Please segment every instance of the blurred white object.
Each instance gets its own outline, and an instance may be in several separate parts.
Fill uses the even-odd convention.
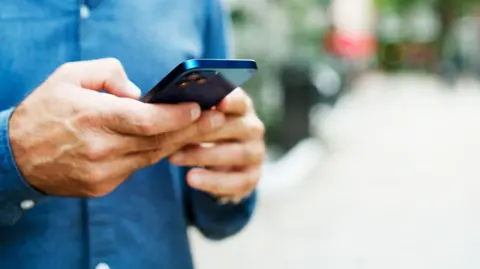
[[[335,96],[333,95],[338,94],[341,89],[342,85],[342,79],[339,73],[330,66],[326,64],[320,63],[313,67],[311,76],[312,81],[316,88],[319,93],[328,97]]]
[[[278,162],[268,167],[260,189],[268,194],[283,194],[270,199],[261,199],[256,217],[248,229],[236,239],[219,245],[196,244],[200,268],[227,268],[232,269],[255,268],[272,268],[373,269],[480,269],[480,141],[480,83],[471,81],[461,82],[462,91],[446,91],[436,78],[406,75],[393,77],[372,76],[358,85],[330,114],[321,125],[328,143],[329,153],[326,159],[319,158],[320,146],[314,141],[305,141]],[[316,163],[315,171],[304,178],[307,167]]]
[[[374,0],[334,0],[332,6],[332,14],[333,23],[338,31],[347,35],[358,36],[370,35],[374,32],[375,26],[375,15]]]
[[[310,176],[309,175],[322,161],[325,156],[325,150],[321,143],[315,138],[309,138],[300,142],[286,154],[276,161],[267,162],[264,166],[262,178],[259,185],[259,189],[262,195],[279,195],[290,191],[291,188],[297,186]]]

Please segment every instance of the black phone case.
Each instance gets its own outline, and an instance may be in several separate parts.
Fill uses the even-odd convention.
[[[199,71],[186,72],[173,81],[169,82],[162,81],[158,84],[141,99],[141,101],[149,103],[154,103],[175,104],[189,102],[197,102],[203,110],[211,109],[212,107],[216,105],[237,87],[221,76],[221,73],[213,71]]]

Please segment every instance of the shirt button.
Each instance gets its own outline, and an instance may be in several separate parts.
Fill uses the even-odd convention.
[[[100,263],[94,268],[97,269],[110,269],[110,266],[108,264],[104,263]]]
[[[24,210],[28,210],[34,207],[35,206],[35,202],[31,200],[25,200],[20,203],[20,207]]]
[[[88,19],[90,16],[90,10],[88,6],[86,5],[81,5],[80,8],[80,15],[81,19]]]

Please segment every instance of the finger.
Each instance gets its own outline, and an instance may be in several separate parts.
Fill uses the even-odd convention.
[[[199,137],[203,136],[208,133],[213,132],[219,128],[223,125],[225,121],[225,117],[222,113],[214,111],[209,111],[204,113],[199,121],[187,127],[187,128],[166,134],[165,133],[166,141],[171,141],[164,144],[164,148],[168,148],[168,152],[166,156],[168,156],[179,150],[181,148],[189,144],[195,137]]]
[[[249,142],[239,143],[234,142],[230,143],[221,143],[211,147],[194,147],[186,148],[170,157],[169,159],[173,164],[183,166],[243,166],[258,165],[263,162],[265,155],[265,147],[263,141],[259,140],[247,141]]]
[[[137,99],[140,97],[141,93],[140,89],[129,80],[125,71],[121,63],[116,59],[112,58],[103,59],[86,61],[74,62],[65,64],[59,68],[59,72],[64,75],[64,78],[83,88],[99,91],[104,90],[109,93],[116,96]]]
[[[224,113],[234,115],[244,115],[250,110],[251,102],[250,98],[247,95],[240,87],[235,90],[221,101],[219,105],[215,108]]]
[[[148,141],[144,139],[142,146],[146,147],[149,146],[154,148],[152,150],[140,151],[135,150],[132,152],[127,154],[127,156],[131,156],[131,165],[137,169],[143,168],[156,163],[185,145],[186,141],[190,140],[192,136],[209,132],[213,129],[218,128],[224,121],[224,117],[222,113],[210,111],[204,114],[199,121],[183,130],[162,134],[157,137],[149,137],[153,140]]]
[[[119,133],[143,136],[151,136],[182,129],[196,121],[201,115],[201,110],[198,104],[194,103],[188,103],[172,105],[162,104],[150,104],[144,103],[131,99],[116,99],[113,106],[107,106],[101,109],[106,126],[111,130]]]
[[[213,131],[221,126],[225,120],[223,114],[216,112],[210,111],[204,113],[198,121],[183,129],[177,131],[151,136],[123,136],[121,144],[126,146],[121,153],[132,153],[151,150],[162,150],[165,156],[169,155],[185,146],[186,143],[192,139],[192,137],[199,136]]]
[[[264,137],[265,133],[265,127],[263,123],[254,114],[247,116],[243,117],[233,116],[227,117],[227,121],[221,128],[214,132],[208,134],[192,142],[193,143],[210,143],[227,140],[245,140],[260,139]]]
[[[250,193],[255,189],[260,177],[260,171],[259,167],[251,167],[240,172],[226,172],[214,171],[198,168],[192,169],[187,175],[187,183],[193,188],[210,193],[211,194],[221,196],[243,196]]]
[[[114,161],[119,155],[132,156],[150,156],[147,152],[153,152],[154,156],[165,157],[185,146],[186,141],[190,140],[191,136],[204,133],[209,132],[214,128],[218,128],[222,121],[223,114],[218,112],[209,112],[204,115],[195,123],[183,130],[176,132],[165,133],[153,136],[137,136],[113,134],[109,134],[106,138],[102,135],[94,135],[83,138],[90,143],[85,145],[79,153],[87,160],[94,163],[109,161]],[[140,158],[149,163],[151,160]],[[127,168],[130,166],[124,166]]]

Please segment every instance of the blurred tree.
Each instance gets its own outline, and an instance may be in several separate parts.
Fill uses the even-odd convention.
[[[313,62],[318,61],[322,58],[321,43],[321,38],[328,25],[328,16],[324,6],[328,4],[333,0],[228,0],[234,25],[234,32],[237,57],[242,58],[254,58],[260,66],[261,72],[244,86],[256,103],[259,115],[267,125],[267,140],[276,143],[279,139],[273,136],[280,132],[275,131],[285,127],[286,112],[285,105],[286,98],[284,81],[280,79],[284,74],[285,66],[292,62]],[[308,80],[309,74],[305,74]]]
[[[420,5],[428,5],[433,9],[438,17],[440,27],[438,35],[433,45],[434,45],[436,53],[435,61],[434,65],[439,66],[439,62],[441,61],[450,35],[455,24],[455,20],[459,17],[473,11],[475,6],[478,5],[478,0],[375,0],[380,12],[392,12],[398,15],[402,18],[406,17]]]

